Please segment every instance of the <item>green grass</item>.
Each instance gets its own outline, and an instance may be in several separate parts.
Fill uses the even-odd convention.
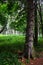
[[[0,55],[0,65],[21,65],[21,62],[18,61],[18,55],[16,53],[16,55],[10,52],[1,52]]]
[[[5,50],[5,48],[8,52],[9,50],[11,51],[15,50],[13,51],[23,50],[24,48],[25,40],[25,36],[21,35],[20,36],[18,35],[10,35],[4,36],[6,35],[0,35],[0,50]],[[41,37],[39,37],[38,40],[38,45],[34,47],[38,50],[36,51],[42,51],[43,49],[43,38]]]
[[[41,37],[38,38],[38,42],[37,46],[35,46],[36,51],[39,52],[43,51],[43,38]]]
[[[0,39],[0,65],[21,65],[21,62],[18,61],[18,54],[16,52],[19,50],[23,50],[24,46],[24,36],[14,36],[16,35],[12,36],[13,35],[9,36],[11,35],[7,36],[3,35],[3,37],[1,34]]]
[[[24,36],[14,36],[10,35],[12,36],[0,36],[0,49],[2,50],[6,50],[4,49],[14,51],[12,50],[16,51],[19,50],[23,50],[24,46],[25,38]]]
[[[19,64],[17,51],[19,50],[23,51],[25,42],[25,36],[19,35],[21,36],[16,35],[12,36],[14,35],[7,35],[9,36],[1,35],[0,38],[0,65],[16,65],[14,64],[18,65],[22,65],[21,64],[20,62]],[[35,46],[36,51],[39,52],[43,51],[43,38],[40,37],[38,40],[38,44],[39,45]]]

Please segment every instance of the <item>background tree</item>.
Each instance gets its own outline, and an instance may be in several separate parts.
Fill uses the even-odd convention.
[[[42,38],[43,36],[43,25],[42,14],[41,4],[41,0],[39,2],[39,12],[40,18],[41,26]]]
[[[35,0],[35,27],[34,31],[35,29],[34,40],[34,45],[37,45],[38,43],[38,24],[37,13],[37,0]]]
[[[6,27],[7,21],[6,15],[7,7],[6,9],[7,5],[8,4],[1,4],[0,2],[0,25],[2,26],[2,30],[1,28],[0,33],[2,33]]]

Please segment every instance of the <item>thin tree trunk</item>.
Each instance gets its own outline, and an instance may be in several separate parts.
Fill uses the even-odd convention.
[[[33,0],[27,0],[26,10],[27,16],[27,21],[26,34],[26,42],[25,47],[24,51],[25,49],[24,54],[25,52],[24,56],[29,59],[30,59],[30,55],[33,59],[34,55],[34,52],[33,41],[34,29],[34,9]]]
[[[34,28],[35,32],[34,43],[34,45],[37,45],[38,41],[38,25],[37,14],[37,0],[35,0],[35,30]]]
[[[39,10],[40,20],[41,24],[42,36],[43,38],[43,24],[42,15],[41,4],[41,0],[39,2]]]
[[[7,23],[8,22],[6,22],[2,29],[1,28],[0,33],[2,33],[6,27]]]

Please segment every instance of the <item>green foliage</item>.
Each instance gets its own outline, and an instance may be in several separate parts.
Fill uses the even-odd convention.
[[[3,25],[4,25],[6,21],[9,21],[8,20],[9,18],[8,17],[10,14],[10,17],[14,17],[12,18],[14,19],[11,18],[10,21],[11,22],[10,27],[21,32],[24,32],[26,27],[26,16],[25,11],[23,5],[24,4],[19,1],[9,0],[8,1],[8,2],[2,4],[1,2],[0,5],[0,24]],[[6,16],[8,19],[6,20]],[[8,16],[7,16],[7,15],[8,15]],[[4,22],[3,22],[3,21],[4,21]]]
[[[0,3],[4,4],[2,3],[5,1],[1,0],[0,0]]]
[[[21,9],[21,7],[18,2],[18,1],[14,3],[11,10],[12,12],[16,12],[16,11]]]
[[[10,35],[6,36],[4,35],[0,35],[0,65],[19,65],[23,64],[23,65],[25,64],[18,61],[18,56],[17,51],[19,50],[23,51],[25,42],[25,36],[18,36],[14,35],[16,36]],[[41,38],[39,38],[39,41],[38,46],[35,46],[36,51],[39,51],[37,52],[42,51],[43,51],[43,39]],[[28,63],[28,60],[25,61]]]
[[[1,4],[0,2],[0,23],[3,27],[4,25],[7,21],[6,15],[5,15],[7,11],[7,4]]]
[[[18,60],[18,55],[16,53],[16,55],[10,52],[9,52],[3,51],[5,52],[1,52],[0,55],[0,65],[21,65],[21,64]]]
[[[21,62],[18,61],[18,55],[19,54],[15,53],[18,49],[19,50],[23,49],[24,44],[24,42],[22,41],[24,38],[24,36],[5,36],[1,35],[0,38],[0,52],[1,50],[0,55],[0,65],[21,65]],[[23,46],[20,45],[22,45],[23,43]]]
[[[11,17],[13,16],[13,19],[10,25],[11,28],[13,28],[14,30],[18,30],[18,31],[23,32],[25,31],[25,28],[26,28],[26,14],[25,14],[25,10],[24,10],[23,4],[20,1],[14,1],[14,2],[12,0],[11,1],[10,0],[8,2],[9,5],[8,5],[8,12],[9,12],[9,14],[12,14]],[[18,11],[20,11],[18,12]],[[12,2],[12,3],[11,2]],[[13,4],[12,3],[13,3]]]
[[[8,6],[7,4],[8,13],[10,13],[10,9],[11,10],[13,5],[12,0],[10,0],[12,1],[8,0]]]
[[[11,23],[10,26],[12,29],[17,30],[21,32],[25,32],[26,26],[26,24],[25,17],[21,18],[19,21],[19,19],[14,22]]]
[[[0,12],[0,23],[2,26],[7,22],[7,18],[2,14]]]
[[[35,49],[38,53],[39,52],[43,51],[43,38],[41,37],[39,37],[38,40],[37,48],[35,45]]]
[[[0,13],[5,14],[7,11],[7,4],[1,4],[0,2]]]

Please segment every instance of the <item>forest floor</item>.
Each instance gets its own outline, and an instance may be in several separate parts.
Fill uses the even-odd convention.
[[[37,54],[39,54],[39,57],[34,59],[29,59],[31,60],[27,63],[25,58],[24,58],[21,60],[22,64],[20,65],[43,65],[43,52]]]

